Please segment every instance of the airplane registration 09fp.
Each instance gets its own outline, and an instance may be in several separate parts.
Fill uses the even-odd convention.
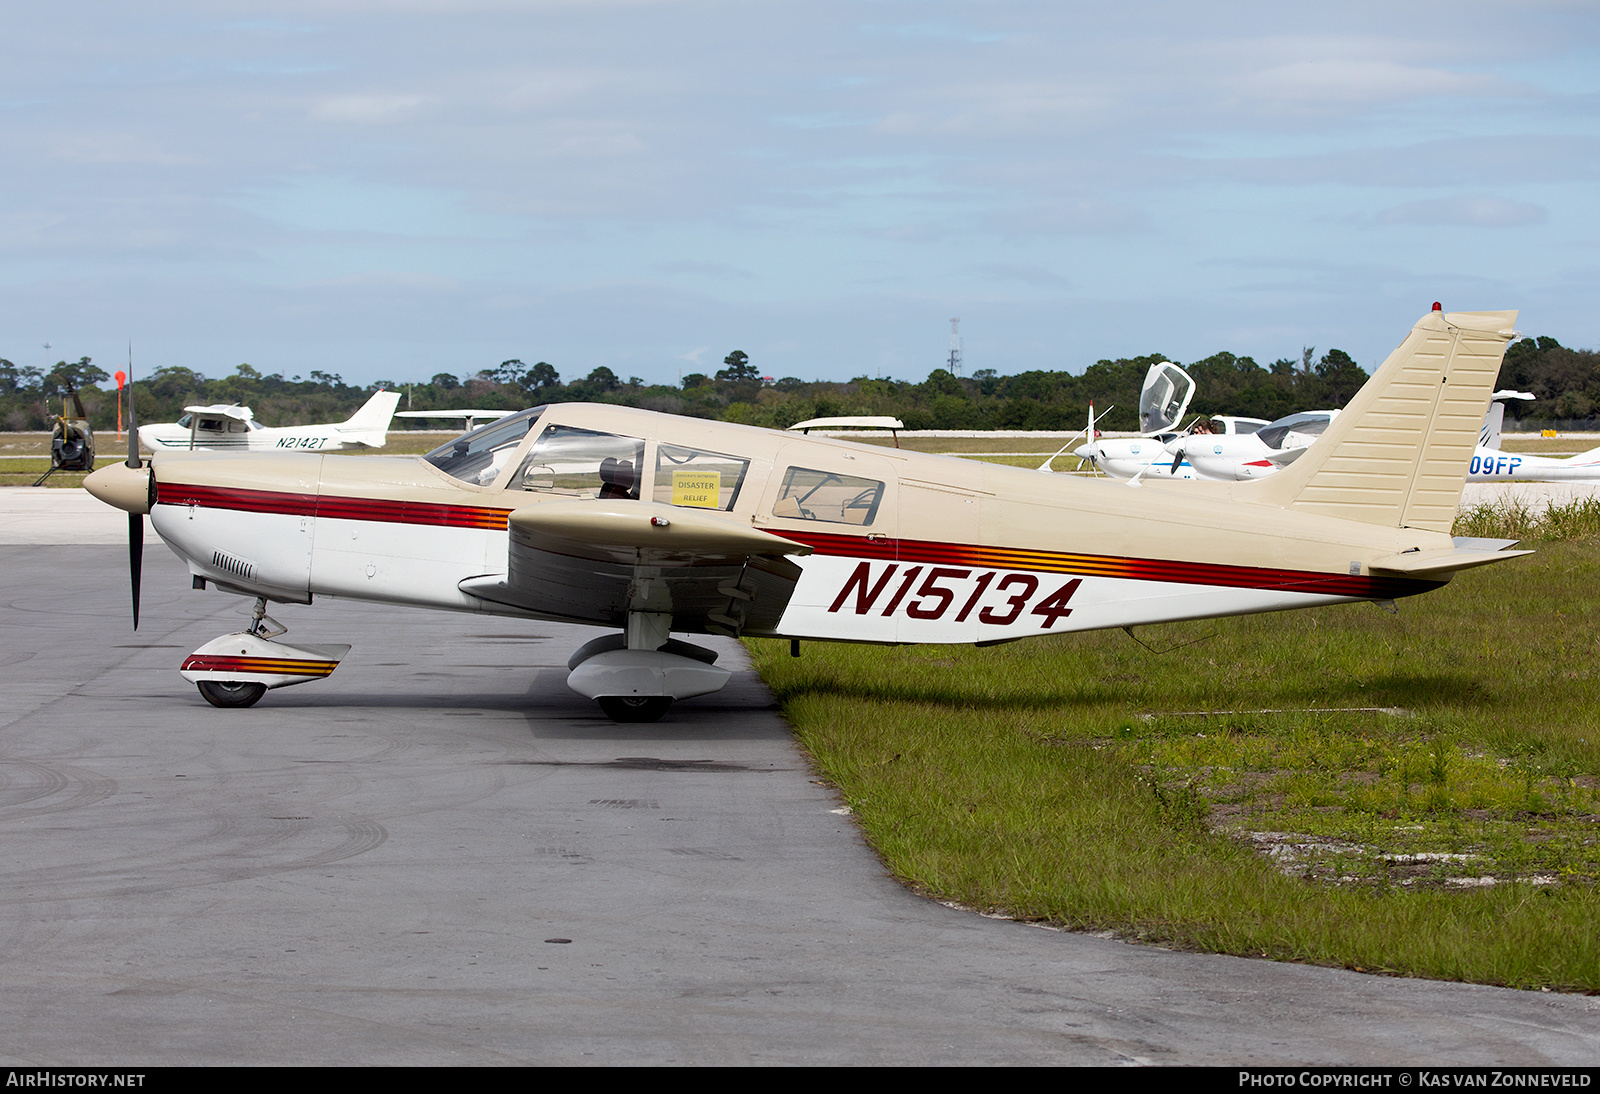
[[[290,645],[267,607],[341,596],[395,605],[596,624],[617,629],[572,653],[568,684],[618,720],[656,720],[676,701],[718,690],[729,677],[712,652],[683,637],[710,633],[878,643],[995,643],[1034,636],[1370,600],[1384,603],[1439,587],[1460,570],[1515,557],[1514,541],[1453,539],[1450,533],[1469,463],[1517,313],[1433,311],[1421,320],[1328,429],[1295,463],[1265,480],[1126,483],[1082,478],[609,406],[567,403],[533,408],[481,427],[422,457],[329,458],[319,454],[167,452],[100,469],[85,484],[98,498],[130,512],[135,618],[143,515],[188,565],[194,585],[256,598],[251,626],[196,650],[179,669],[216,706],[250,706],[268,689],[327,677],[349,647]]]

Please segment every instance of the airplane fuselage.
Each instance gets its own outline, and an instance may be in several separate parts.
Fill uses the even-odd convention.
[[[229,420],[225,426],[252,428],[190,429],[174,423],[141,426],[138,431],[141,445],[153,452],[199,449],[230,451],[330,451],[370,447],[357,440],[342,437],[334,426],[295,428],[262,427],[249,423]]]
[[[614,624],[617,612],[579,598],[534,612],[474,595],[462,587],[507,571],[509,514],[570,496],[544,493],[515,481],[525,453],[541,430],[559,426],[638,440],[643,467],[664,466],[659,451],[711,450],[749,463],[735,501],[718,518],[811,547],[781,614],[742,633],[873,642],[991,642],[1053,633],[1283,609],[1365,599],[1388,600],[1437,587],[1440,581],[1372,574],[1365,561],[1450,542],[1438,533],[1378,526],[1270,507],[1248,511],[1215,502],[1238,487],[1192,483],[1165,491],[1159,503],[1123,484],[1058,476],[970,461],[608,407],[567,404],[550,408],[487,483],[467,483],[418,458],[329,459],[313,454],[262,459],[239,453],[159,457],[152,523],[196,575],[240,592],[296,603],[327,596],[436,608]],[[841,479],[873,493],[873,513],[815,512],[784,503],[782,486],[797,470]],[[638,486],[643,498],[667,499],[675,487],[647,479]]]
[[[1475,451],[1469,466],[1467,482],[1562,482],[1600,485],[1600,448],[1564,459],[1525,453],[1511,453],[1479,445]]]

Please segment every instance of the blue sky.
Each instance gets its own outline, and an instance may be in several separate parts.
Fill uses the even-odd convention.
[[[1279,3],[957,3],[881,0],[739,3],[636,0],[340,0],[262,5],[151,0],[13,10],[0,51],[0,121],[9,153],[0,184],[0,354],[22,365],[86,355],[111,368],[133,340],[137,373],[166,363],[222,376],[241,362],[290,376],[321,368],[360,383],[475,372],[510,357],[551,362],[569,380],[601,365],[654,382],[714,368],[735,347],[771,376],[921,378],[944,361],[952,315],[961,317],[967,370],[1081,369],[1098,358],[1161,352],[1184,361],[1224,349],[1266,360],[1338,345],[1371,369],[1436,298],[1449,309],[1522,308],[1521,329],[1587,348],[1600,345],[1600,7],[1591,3],[1346,3],[1305,11]]]

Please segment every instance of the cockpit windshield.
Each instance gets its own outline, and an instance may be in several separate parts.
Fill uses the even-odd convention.
[[[547,407],[539,406],[489,424],[465,434],[427,454],[424,459],[452,477],[473,485],[490,485],[497,479],[534,423]]]

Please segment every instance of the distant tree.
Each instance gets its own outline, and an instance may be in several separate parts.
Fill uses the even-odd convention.
[[[526,370],[524,363],[519,359],[510,359],[502,362],[498,367],[482,370],[477,374],[477,378],[501,385],[517,384]]]
[[[689,390],[707,385],[711,383],[711,379],[705,375],[700,373],[692,373],[682,378],[682,389]]]
[[[198,396],[204,391],[207,381],[203,375],[193,370],[178,366],[162,366],[153,371],[140,387],[142,394],[149,394],[161,399],[184,399]]]
[[[0,359],[0,395],[9,395],[36,390],[42,377],[39,368],[18,367],[8,360]]]
[[[530,367],[520,380],[524,389],[536,392],[557,387],[560,383],[560,376],[556,369],[546,362],[541,361]]]
[[[312,380],[323,385],[336,389],[344,387],[343,381],[339,374],[328,373],[320,370],[311,370],[310,375]]]
[[[928,397],[943,396],[962,398],[966,397],[966,390],[961,381],[945,368],[937,368],[930,373],[922,386]]]
[[[103,370],[90,364],[91,358],[84,356],[79,361],[71,363],[60,361],[45,378],[44,386],[52,392],[70,387],[81,388],[87,385],[99,385],[109,380],[109,375]]]
[[[714,374],[717,381],[731,383],[760,382],[760,371],[751,363],[747,354],[739,350],[735,350],[725,357],[724,362],[725,367]]]
[[[615,389],[620,385],[614,371],[605,366],[598,366],[587,376],[587,382],[604,391],[610,391]]]
[[[1368,374],[1344,350],[1330,349],[1315,366],[1315,374],[1321,385],[1321,401],[1325,406],[1342,408],[1368,379]]]
[[[246,363],[241,363],[236,370],[236,375],[244,380],[253,381],[259,381],[263,378],[259,371]]]
[[[445,373],[434,374],[429,382],[430,386],[446,391],[451,391],[460,387],[460,382],[456,376]]]

